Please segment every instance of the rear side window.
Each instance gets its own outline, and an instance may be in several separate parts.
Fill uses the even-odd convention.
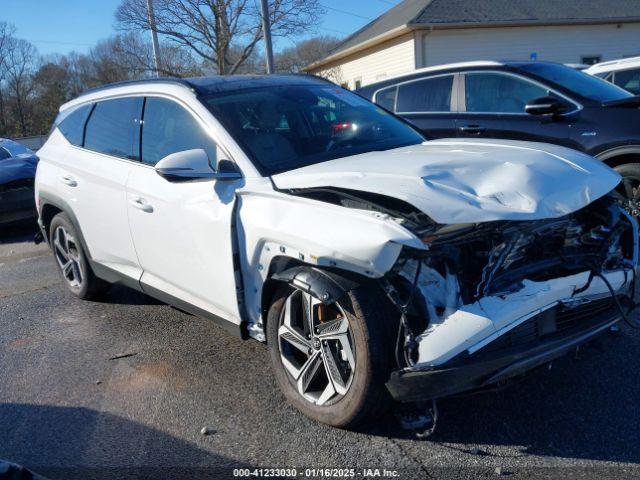
[[[97,103],[87,123],[85,136],[84,147],[97,152],[128,159],[137,160],[139,156],[139,121],[142,105],[142,97],[132,97],[101,101]]]
[[[0,160],[2,160],[13,157],[12,156],[11,153],[6,149],[2,147],[0,147]]]
[[[212,164],[216,162],[216,145],[193,116],[184,108],[175,102],[170,100],[156,97],[148,97],[145,103],[142,136],[142,162],[153,165],[169,154],[192,149],[204,149],[207,153]],[[281,120],[279,128],[284,128]]]
[[[82,146],[83,142],[84,129],[87,117],[91,110],[93,104],[87,104],[79,107],[62,119],[58,126],[58,128],[65,138],[72,144],[78,146]]]
[[[453,81],[453,75],[434,77],[399,85],[398,89],[396,111],[401,113],[422,112],[447,112],[451,110],[451,97]]]
[[[375,103],[390,111],[394,112],[396,98],[397,94],[397,86],[392,87],[380,91],[376,94]]]
[[[467,73],[465,81],[465,91],[466,111],[480,113],[524,113],[525,106],[530,100],[549,95],[548,90],[530,82],[514,76],[497,73]]]
[[[634,69],[619,71],[615,72],[614,81],[615,84],[627,90],[636,95],[640,94],[640,68]]]

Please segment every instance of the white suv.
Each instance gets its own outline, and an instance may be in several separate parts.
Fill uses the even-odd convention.
[[[35,185],[40,226],[70,291],[83,300],[105,292],[110,283],[120,282],[192,313],[212,319],[239,336],[269,342],[276,379],[288,400],[310,417],[332,425],[349,426],[379,413],[394,400],[405,402],[433,399],[499,382],[556,358],[614,325],[631,305],[637,253],[637,228],[612,194],[621,177],[590,156],[558,146],[510,141],[472,140],[427,142],[406,123],[360,97],[323,80],[305,76],[257,76],[145,81],[112,85],[85,94],[63,106],[40,156]]]
[[[604,79],[614,84],[627,90],[635,95],[640,95],[640,57],[632,57],[623,59],[599,63],[595,64],[584,70],[587,73]]]

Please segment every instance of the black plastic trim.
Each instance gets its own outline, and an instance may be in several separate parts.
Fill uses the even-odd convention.
[[[422,370],[400,370],[393,373],[386,385],[391,395],[398,402],[412,402],[439,398],[487,386],[516,376],[564,355],[577,346],[582,344],[601,333],[620,320],[619,314],[616,312],[596,326],[560,339],[549,340],[500,356],[459,366],[449,366],[445,365]]]
[[[240,324],[236,324],[203,309],[164,292],[154,287],[148,285],[143,282],[140,282],[143,292],[161,301],[186,312],[212,321],[233,335],[242,339],[249,339],[245,321]]]
[[[271,278],[278,281],[282,281],[302,290],[310,293],[313,297],[317,298],[327,305],[339,299],[348,291],[352,290],[360,285],[357,281],[327,270],[323,270],[309,266],[304,265],[300,265],[275,274]]]

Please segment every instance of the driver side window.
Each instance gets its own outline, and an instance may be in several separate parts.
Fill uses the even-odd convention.
[[[141,147],[143,163],[154,165],[167,155],[182,151],[194,149],[203,149],[207,152],[211,164],[215,166],[216,156],[216,144],[204,130],[196,119],[183,107],[174,101],[157,97],[146,97],[143,118]]]
[[[466,73],[465,78],[465,91],[466,111],[480,113],[524,113],[525,105],[533,99],[549,95],[549,91],[535,84],[515,76],[491,72],[479,73]]]

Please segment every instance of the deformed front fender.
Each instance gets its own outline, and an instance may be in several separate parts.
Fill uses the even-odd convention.
[[[387,215],[353,209],[272,191],[245,190],[240,192],[237,227],[239,258],[241,266],[245,306],[249,321],[249,331],[257,338],[262,338],[262,291],[265,283],[274,272],[271,267],[274,262],[288,257],[295,264],[313,267],[314,271],[332,270],[349,272],[370,279],[380,278],[390,270],[397,260],[403,247],[426,249],[422,241]],[[296,272],[291,281],[301,273]],[[285,270],[294,265],[286,265]]]

